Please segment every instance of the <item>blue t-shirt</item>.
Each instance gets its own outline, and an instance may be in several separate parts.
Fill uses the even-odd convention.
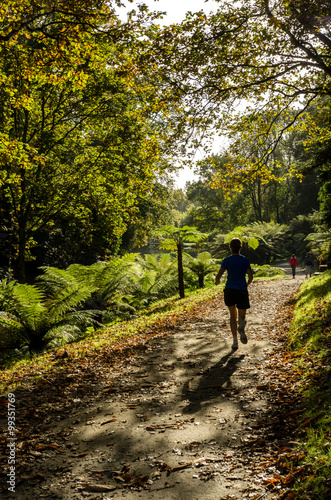
[[[246,271],[251,268],[249,261],[246,257],[240,254],[235,254],[227,257],[223,260],[221,264],[221,268],[227,270],[227,279],[226,283],[225,288],[237,289],[242,290],[247,290]]]

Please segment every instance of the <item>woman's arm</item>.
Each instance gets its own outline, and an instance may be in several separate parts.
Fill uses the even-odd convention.
[[[225,269],[221,267],[215,279],[215,285],[218,285],[223,274],[224,274],[225,270]]]

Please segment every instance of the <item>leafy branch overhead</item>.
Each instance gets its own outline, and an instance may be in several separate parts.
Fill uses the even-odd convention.
[[[150,52],[145,56],[158,65],[165,81],[176,89],[185,109],[185,113],[178,117],[178,127],[195,127],[200,130],[200,138],[204,138],[214,129],[229,136],[232,141],[226,175],[215,178],[215,185],[228,189],[235,186],[239,189],[243,180],[258,178],[267,180],[274,169],[269,160],[282,137],[296,125],[298,121],[313,102],[331,94],[331,30],[330,4],[325,0],[272,1],[266,0],[253,0],[249,2],[234,2],[219,0],[219,10],[207,16],[202,12],[187,14],[185,22],[163,28],[156,36]],[[252,151],[244,150],[251,145]]]
[[[61,1],[51,4],[47,1],[36,2],[24,1],[2,2],[0,8],[0,88],[1,92],[0,113],[0,186],[3,203],[2,226],[10,229],[17,278],[24,283],[26,261],[32,258],[34,249],[47,231],[51,236],[57,229],[56,224],[76,228],[89,249],[102,241],[103,256],[109,248],[114,251],[129,223],[136,216],[138,201],[152,191],[157,174],[170,167],[164,159],[168,132],[155,125],[155,116],[160,120],[165,114],[154,90],[156,82],[143,76],[137,63],[140,40],[147,24],[157,16],[148,13],[143,5],[124,22],[120,21],[112,3],[95,0],[88,2]]]

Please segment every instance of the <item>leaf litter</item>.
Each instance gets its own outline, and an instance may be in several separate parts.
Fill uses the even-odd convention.
[[[247,326],[248,344],[232,352],[227,313],[221,294],[202,303],[179,318],[170,318],[132,338],[107,345],[79,359],[71,359],[70,355],[56,354],[61,370],[55,373],[48,372],[36,379],[30,376],[15,391],[17,406],[16,487],[15,498],[60,498],[71,500],[82,498],[124,498],[136,500],[145,492],[149,499],[170,499],[193,500],[204,499],[292,499],[291,484],[305,471],[297,465],[301,452],[296,448],[297,430],[296,420],[303,409],[296,389],[297,377],[291,356],[286,346],[286,337],[293,306],[289,306],[289,300],[299,285],[299,281],[282,280],[253,283],[250,290],[251,302]],[[3,456],[6,452],[7,435],[3,433],[1,437]],[[2,497],[6,498],[5,470],[2,474]],[[5,405],[0,419],[5,423]]]

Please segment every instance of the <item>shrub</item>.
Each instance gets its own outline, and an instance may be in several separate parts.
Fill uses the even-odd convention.
[[[263,278],[261,277],[270,278],[278,277],[280,278],[285,277],[285,273],[282,269],[271,266],[266,264],[261,266],[256,265],[252,264],[254,265],[251,265],[254,276],[254,277]]]

